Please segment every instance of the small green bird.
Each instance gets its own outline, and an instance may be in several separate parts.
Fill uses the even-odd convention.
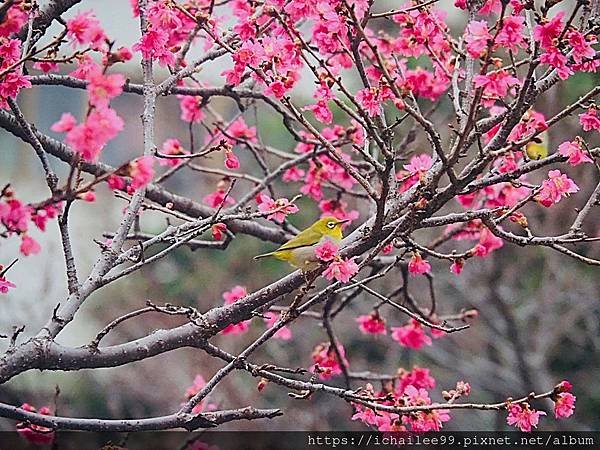
[[[546,130],[538,136],[530,141],[526,146],[526,153],[529,159],[534,160],[545,159],[548,155],[548,134]]]
[[[255,256],[254,260],[271,256],[287,262],[294,267],[306,271],[310,271],[318,266],[318,262],[315,255],[315,248],[328,240],[337,245],[340,243],[343,237],[342,228],[343,224],[349,222],[349,220],[339,220],[331,216],[326,216],[317,221],[274,251],[267,253]]]

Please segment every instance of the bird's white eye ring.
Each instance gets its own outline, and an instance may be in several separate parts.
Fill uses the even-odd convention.
[[[334,228],[336,224],[332,221],[331,221],[327,223],[327,227],[330,229],[333,229]]]

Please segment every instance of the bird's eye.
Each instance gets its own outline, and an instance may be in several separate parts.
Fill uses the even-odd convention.
[[[327,227],[330,229],[336,228],[335,227],[335,222],[331,221],[327,223]]]

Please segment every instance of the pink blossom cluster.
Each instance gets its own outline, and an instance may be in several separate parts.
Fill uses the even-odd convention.
[[[329,240],[326,240],[315,248],[315,255],[319,261],[329,263],[323,274],[323,276],[330,281],[334,279],[343,283],[347,282],[358,272],[359,268],[355,262],[354,257],[348,258],[341,257],[338,253],[339,248],[336,244]]]
[[[333,347],[328,343],[322,343],[315,347],[312,353],[312,357],[314,364],[310,367],[310,371],[318,375],[320,379],[327,380],[335,376],[343,373],[341,364],[348,368],[348,362],[345,356],[345,348],[340,344],[337,348],[342,360],[341,363]]]
[[[248,295],[246,288],[237,284],[229,291],[223,293],[224,305],[230,305],[240,300]],[[248,320],[229,325],[220,332],[224,335],[238,335],[246,333],[250,328],[250,320]],[[283,326],[274,334],[273,338],[284,340],[290,340],[292,337],[292,333],[289,327]],[[269,328],[273,327],[280,317],[279,315],[273,312],[267,312],[264,316],[265,325]]]
[[[411,318],[407,324],[401,327],[392,327],[391,330],[392,331],[391,336],[394,341],[398,342],[401,346],[417,350],[421,349],[424,346],[432,346],[432,340],[430,336],[426,334],[426,329],[421,323],[416,320]],[[438,338],[443,337],[446,333],[435,328],[430,328],[431,337]]]
[[[382,432],[395,432],[408,431],[417,432],[440,431],[444,423],[450,420],[449,410],[443,409],[436,409],[425,411],[419,411],[408,414],[402,415],[384,410],[375,411],[369,407],[359,404],[354,404],[355,412],[351,420],[360,420],[366,425],[374,428]],[[368,384],[363,390],[362,394],[369,397],[381,399],[377,402],[383,406],[401,407],[412,406],[423,406],[432,405],[429,390],[435,388],[436,383],[434,378],[429,374],[429,370],[415,366],[410,372],[400,368],[397,379],[392,380],[395,385],[387,386],[380,392],[376,392],[372,385]],[[462,388],[461,395],[468,395],[467,390]],[[463,387],[469,383],[458,382]]]
[[[55,437],[55,432],[50,428],[38,425],[31,424],[27,422],[17,423],[16,429],[19,435],[32,444],[40,446],[53,444]],[[48,416],[53,415],[49,407],[47,405],[38,409],[27,403],[21,404],[21,409],[30,412]]]
[[[7,187],[3,191],[0,197],[0,223],[6,230],[4,237],[14,236],[12,235],[20,236],[21,242],[19,249],[21,254],[25,256],[34,255],[41,251],[41,246],[30,234],[31,229],[29,225],[33,224],[41,231],[45,231],[48,221],[57,217],[60,213],[62,207],[60,203],[50,204],[40,207],[36,207],[24,203],[15,197],[11,188]]]

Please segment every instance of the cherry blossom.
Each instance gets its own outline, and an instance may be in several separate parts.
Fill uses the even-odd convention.
[[[430,375],[430,370],[426,368],[422,368],[415,365],[410,372],[403,369],[399,369],[399,382],[396,388],[396,394],[399,396],[403,395],[407,386],[412,386],[416,388],[431,389],[435,388],[436,384],[436,380]]]
[[[564,27],[563,20],[565,13],[561,10],[555,17],[550,20],[545,20],[542,24],[535,26],[533,37],[540,44],[543,49],[547,50],[554,47],[555,43],[555,39],[557,39],[561,33]]]
[[[431,265],[425,260],[421,256],[419,252],[414,252],[408,264],[408,270],[411,275],[422,275],[431,271]]]
[[[216,191],[212,193],[207,195],[203,198],[203,202],[213,208],[217,208],[224,204],[227,205],[231,205],[235,204],[235,200],[229,194],[227,197],[225,188],[219,187]]]
[[[465,33],[465,41],[467,50],[472,57],[477,58],[483,56],[488,47],[489,44],[492,39],[492,35],[489,32],[487,24],[485,21],[472,21],[467,26]]]
[[[331,261],[337,256],[339,247],[334,243],[330,240],[325,240],[323,243],[315,247],[315,255],[320,261],[327,262]]]
[[[60,120],[56,122],[51,126],[51,130],[55,132],[60,133],[68,132],[74,128],[77,122],[75,118],[72,114],[68,113],[62,113]]]
[[[227,228],[226,224],[222,223],[216,223],[211,226],[211,231],[213,239],[217,240],[218,241],[222,240]]]
[[[97,73],[92,75],[86,88],[89,94],[90,104],[98,108],[103,108],[108,106],[109,101],[122,93],[125,77],[121,74],[117,74],[105,75],[101,73]]]
[[[223,293],[224,305],[230,305],[245,297],[247,295],[247,291],[245,287],[238,285],[229,290]],[[221,331],[221,334],[226,335],[230,334],[233,335],[237,335],[245,333],[249,329],[250,325],[250,321],[249,320],[228,325],[228,326]]]
[[[41,251],[41,247],[37,241],[28,235],[23,235],[21,243],[19,250],[24,256],[28,256],[37,254]]]
[[[50,428],[32,424],[25,422],[17,423],[17,431],[21,437],[22,437],[32,444],[37,445],[49,445],[53,443],[55,438],[55,432]],[[50,408],[46,406],[42,407],[38,410],[34,407],[27,403],[21,404],[21,409],[30,412],[37,413],[43,415],[52,415]]]
[[[8,280],[3,276],[0,276],[0,293],[4,294],[8,293],[9,289],[15,288],[16,286],[15,284]]]
[[[354,262],[354,258],[342,258],[338,256],[331,262],[327,268],[323,273],[323,275],[327,280],[331,280],[335,279],[343,283],[347,283],[358,271],[358,265]]]
[[[134,190],[139,189],[147,185],[152,179],[154,175],[154,171],[153,167],[154,163],[154,158],[151,156],[144,156],[132,161],[129,165],[129,174],[132,179],[130,187]]]
[[[561,199],[579,191],[579,189],[575,182],[566,175],[561,173],[560,170],[550,170],[548,173],[548,179],[543,182],[541,188],[539,195],[536,198],[539,203],[546,207],[550,207],[554,203],[558,203]]]
[[[572,394],[568,392],[564,392],[558,394],[555,398],[554,410],[554,414],[557,419],[570,417],[574,412],[576,397]]]
[[[174,138],[166,139],[161,148],[161,153],[165,155],[183,155],[191,153],[184,148],[178,139]],[[166,166],[175,167],[179,165],[184,161],[180,158],[159,158],[158,160],[160,165]]]
[[[181,120],[192,123],[198,123],[202,121],[205,117],[204,113],[201,109],[203,104],[202,97],[186,96],[179,96],[180,101],[181,115]]]
[[[417,350],[423,347],[424,345],[431,346],[432,342],[431,338],[425,334],[425,331],[421,324],[414,319],[411,319],[407,325],[400,327],[392,327],[392,332],[391,337],[402,346]]]
[[[547,414],[542,411],[537,411],[533,409],[526,403],[521,404],[509,404],[507,408],[509,413],[507,419],[507,423],[516,427],[525,432],[532,432],[532,427],[536,428],[539,422],[539,417]]]
[[[259,211],[265,213],[270,213],[265,217],[270,220],[280,223],[284,223],[287,215],[297,213],[300,209],[292,203],[286,198],[282,198],[275,200],[265,194],[260,193],[256,198]]]
[[[594,107],[590,107],[586,112],[579,115],[579,120],[582,126],[584,131],[589,131],[593,129],[599,131],[600,131],[600,118],[598,115],[598,110]]]
[[[73,45],[89,45],[95,49],[99,49],[101,45],[105,42],[107,38],[100,24],[93,11],[79,13],[79,14],[66,22],[67,30],[67,35],[72,41]]]
[[[318,374],[319,378],[323,380],[327,380],[342,373],[342,368],[335,351],[329,344],[325,343],[316,346],[312,353],[312,357],[314,364],[310,369],[313,373]],[[338,345],[338,351],[343,361],[344,365],[348,366],[348,362],[345,357],[345,351],[343,345]]]
[[[561,155],[568,157],[567,162],[571,165],[576,166],[582,163],[586,163],[587,162],[591,163],[594,161],[586,154],[581,145],[580,140],[576,139],[573,141],[566,141],[559,145],[558,150]]]
[[[377,311],[375,311],[368,315],[361,315],[355,319],[359,325],[360,331],[364,334],[387,334],[385,320],[381,317]]]
[[[284,340],[290,340],[292,337],[292,332],[290,328],[286,326],[281,327],[273,336],[274,338]],[[281,316],[273,312],[268,312],[264,314],[266,326],[269,328],[273,327],[280,317]]]

